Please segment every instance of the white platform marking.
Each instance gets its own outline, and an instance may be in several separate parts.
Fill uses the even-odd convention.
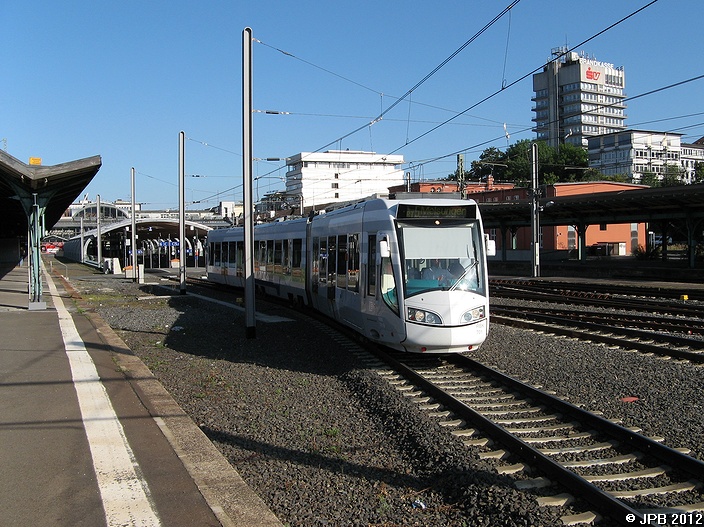
[[[66,351],[69,361],[87,438],[89,443],[95,471],[108,527],[154,527],[162,525],[151,501],[147,483],[141,476],[139,467],[104,387],[100,381],[96,368],[75,326],[70,314],[65,307],[50,276],[44,272],[58,316]]]

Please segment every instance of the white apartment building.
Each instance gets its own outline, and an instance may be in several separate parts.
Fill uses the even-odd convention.
[[[337,150],[329,150],[324,152],[303,152],[287,158],[286,195],[294,201],[298,201],[300,208],[359,199],[375,194],[388,194],[388,188],[404,183],[404,172],[401,167],[404,161],[402,155],[386,155],[363,151]]]
[[[561,144],[567,142],[587,148],[589,137],[625,130],[625,73],[623,67],[618,67],[575,52],[567,52],[566,46],[552,49],[553,59],[545,65],[543,72],[533,75],[534,103],[534,129],[538,140],[546,141],[550,146],[556,148]]]
[[[693,143],[683,143],[681,146],[682,150],[681,155],[681,164],[685,171],[685,176],[689,184],[694,180],[695,171],[698,163],[704,165],[704,137],[703,137]]]
[[[630,182],[639,183],[644,173],[654,174],[660,180],[675,166],[679,169],[683,182],[692,183],[697,163],[704,163],[704,145],[696,144],[681,145],[682,134],[676,133],[639,130],[628,130],[590,138],[588,144],[589,166],[606,175],[626,174]]]

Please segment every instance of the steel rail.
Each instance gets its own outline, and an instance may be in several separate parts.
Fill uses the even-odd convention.
[[[701,284],[684,284],[680,283],[666,287],[656,286],[637,285],[591,282],[574,282],[554,280],[539,280],[490,279],[490,285],[500,287],[513,286],[533,290],[557,289],[574,291],[589,292],[597,294],[622,295],[669,298],[670,299],[677,299],[686,294],[691,300],[704,300],[704,292],[701,288]]]
[[[701,316],[702,308],[679,305],[667,304],[660,302],[648,302],[641,298],[638,301],[612,297],[606,298],[589,297],[563,294],[553,291],[522,290],[510,289],[503,287],[490,287],[490,297],[503,298],[517,298],[525,300],[531,300],[564,304],[569,303],[576,303],[584,305],[591,305],[615,309],[628,309],[636,311],[656,311],[676,315],[696,317]]]
[[[701,479],[704,472],[704,462],[626,428],[577,406],[495,370],[468,357],[461,355],[453,355],[446,358],[449,362],[461,367],[470,368],[477,371],[536,399],[544,402],[549,406],[564,415],[570,415],[581,423],[585,423],[616,438],[620,441],[642,452],[653,456],[671,467],[688,473],[697,479]]]
[[[678,318],[674,319],[657,316],[650,316],[639,313],[635,314],[625,313],[621,311],[597,312],[580,311],[572,309],[564,309],[552,308],[504,305],[492,306],[493,311],[506,310],[514,310],[526,314],[537,314],[553,316],[557,318],[562,318],[572,321],[588,322],[597,323],[605,320],[609,321],[607,325],[617,324],[619,328],[634,324],[642,326],[655,327],[659,330],[674,332],[689,332],[704,333],[704,319],[700,318],[695,320],[691,318],[682,319]],[[699,341],[703,347],[704,341]]]
[[[564,486],[577,496],[584,499],[601,512],[623,525],[633,525],[633,522],[627,522],[626,517],[630,515],[645,525],[645,520],[642,514],[608,493],[600,489],[577,474],[569,470],[509,432],[501,426],[489,419],[437,386],[410,367],[395,359],[383,351],[375,351],[381,359],[395,370],[466,422],[478,428],[514,453],[551,478]]]
[[[371,346],[367,348],[388,365],[467,422],[482,430],[548,476],[561,483],[579,497],[590,503],[601,512],[623,525],[645,524],[645,517],[642,513],[609,494],[535,449],[497,424],[493,422],[432,383],[410,367],[395,359],[377,346]],[[637,434],[532,387],[465,357],[461,355],[443,356],[443,358],[462,367],[471,367],[500,382],[537,400],[549,401],[549,405],[564,415],[572,415],[593,428],[597,428],[596,423],[603,424],[602,430],[609,429],[617,430],[612,435],[624,443],[632,444],[637,449],[645,453],[657,453],[668,465],[693,474],[698,478],[704,471],[704,464],[690,457]],[[330,319],[324,318],[325,322],[355,340],[359,340],[358,335],[354,334],[347,328],[338,324],[330,324]],[[632,515],[633,521],[626,521],[627,515]],[[694,468],[688,463],[695,463]]]
[[[651,353],[663,356],[668,356],[697,363],[704,363],[704,353],[673,348],[665,348],[659,345],[634,341],[624,342],[623,335],[629,332],[632,336],[636,334],[642,338],[645,334],[652,339],[658,335],[648,332],[626,328],[619,328],[611,326],[595,324],[588,326],[592,331],[582,330],[573,327],[555,326],[555,317],[543,316],[544,322],[539,322],[511,317],[498,314],[491,314],[489,318],[492,322],[521,328],[547,332],[583,340],[588,340],[625,348],[627,346],[647,353]],[[685,342],[689,345],[694,342],[702,347],[702,341],[680,337],[675,337],[681,342]],[[594,330],[611,331],[611,335],[595,333]],[[620,331],[622,336],[614,336],[614,331]]]
[[[414,369],[379,349],[376,354],[393,369],[467,423],[479,429],[549,477],[569,489],[573,494],[582,498],[596,508],[599,513],[606,515],[623,525],[645,524],[645,518],[642,513],[542,453],[436,385]],[[704,472],[704,463],[696,459],[623,427],[490,368],[463,355],[455,354],[442,357],[449,363],[464,369],[469,369],[490,379],[535,401],[543,403],[551,409],[584,425],[608,435],[633,449],[656,458],[665,464],[699,479]],[[631,521],[626,520],[631,515]]]

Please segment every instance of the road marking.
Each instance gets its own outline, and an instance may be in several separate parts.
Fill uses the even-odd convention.
[[[89,444],[106,519],[107,527],[155,527],[161,524],[152,502],[148,485],[141,475],[141,471],[105,389],[101,382],[96,368],[78,332],[69,312],[65,307],[50,276],[43,271],[56,309],[78,399],[84,427]]]

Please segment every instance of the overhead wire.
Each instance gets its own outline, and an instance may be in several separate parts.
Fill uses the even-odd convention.
[[[669,89],[676,87],[698,80],[703,79],[704,75],[699,75],[694,77],[665,86],[648,91],[634,96],[628,97],[617,103],[612,103],[597,105],[595,109],[599,109],[616,105],[660,92]],[[427,164],[449,157],[454,156],[503,139],[503,134],[490,139],[456,151],[452,153],[442,155],[422,162],[422,163]],[[696,116],[700,115],[704,115],[704,111],[691,114],[642,123],[638,124],[646,124],[650,122],[658,122]],[[518,130],[513,133],[518,134],[528,131],[532,131],[532,126]],[[686,127],[674,128],[667,131],[673,131],[686,128],[699,126],[697,124]]]
[[[383,93],[368,86],[297,56],[292,53],[271,45],[253,37],[253,41],[315,68],[372,92],[380,95],[382,106],[380,112],[375,118],[371,118],[368,123],[314,151],[317,152],[345,139],[351,135],[381,120],[386,114],[436,73],[477,38],[487,30],[512,8],[522,0],[514,0],[513,2],[456,50],[402,96],[400,97],[387,96],[397,100],[387,108],[383,110]],[[198,140],[191,138],[187,138],[204,146],[215,148],[241,157],[242,154]],[[262,111],[262,113],[283,113],[297,115],[304,115],[338,117],[324,114],[307,114],[291,112],[276,112]],[[455,111],[437,106],[425,104],[420,102],[413,102],[414,103],[445,111],[456,113]],[[501,124],[497,121],[480,117],[472,116],[478,119]],[[410,124],[410,106],[413,101],[409,100],[409,116],[405,121]],[[340,117],[365,118],[361,116],[338,116]]]
[[[503,10],[451,54],[420,80],[403,95],[388,107],[380,112],[379,115],[367,124],[358,128],[315,150],[314,152],[318,152],[330,146],[351,136],[369,126],[371,126],[382,120],[384,116],[399,104],[403,100],[427,81],[468,46],[491,27],[513,7],[518,4],[521,0],[514,0],[511,4]]]
[[[541,65],[508,84],[495,91],[452,117],[430,129],[408,142],[389,152],[390,154],[398,151],[412,143],[426,136],[464,114],[496,96],[500,93],[526,79],[544,68],[546,64]],[[593,40],[607,31],[617,26],[627,20],[659,1],[660,0],[651,0],[650,2],[622,18],[571,48],[567,49],[553,60],[557,60],[576,49]]]
[[[359,127],[314,151],[317,152],[343,140],[365,128],[370,127],[381,119],[404,99],[409,98],[409,117],[411,101],[409,97],[412,93],[504,15],[509,12],[520,0],[515,0],[497,16],[429,73],[387,108],[383,110],[383,94],[363,84],[319,66],[273,46],[267,44],[257,39],[255,41],[311,66],[375,93],[379,93],[382,98],[382,108],[379,115],[363,126]],[[446,125],[485,102],[544,68],[543,64],[508,84],[503,79],[501,89],[496,91],[460,112],[455,112],[452,117],[440,123],[418,136],[410,140],[406,137],[406,143],[388,153],[391,154],[424,137],[441,127]],[[659,1],[653,0],[643,6],[615,22],[564,52],[553,60],[557,60],[575,49],[580,47],[627,20]],[[477,148],[505,138],[505,134],[459,150],[453,153],[436,157],[418,164],[415,168],[422,168],[422,165]],[[690,82],[704,78],[704,74],[628,98],[627,100],[632,100],[649,95]],[[510,18],[505,56],[507,56],[510,33]],[[513,133],[520,133],[533,129],[531,126]],[[236,155],[242,155],[222,148],[218,148]],[[222,192],[227,192],[237,189],[240,185]],[[425,105],[444,110],[453,111],[430,105]],[[506,57],[503,68],[505,76]],[[213,146],[206,143],[201,143],[207,146]],[[273,174],[277,169],[268,173]],[[406,118],[408,124],[411,119]],[[325,116],[323,113],[316,116]]]
[[[635,124],[631,126],[640,126],[645,124],[649,124],[667,121],[674,120],[702,115],[704,115],[704,112],[698,112],[684,115],[659,119],[655,120],[645,121],[639,123],[635,123]]]
[[[509,10],[508,17],[508,26],[506,42],[504,57],[504,61],[502,75],[502,89],[505,85],[505,80],[506,82],[505,75],[507,62],[510,37],[511,27],[511,13]]]
[[[490,28],[513,7],[518,4],[521,0],[514,0],[488,23],[426,75],[419,81],[401,97],[399,98],[386,109],[382,109],[378,116],[368,123],[319,148],[311,153],[318,152],[338,142],[341,142],[348,137],[380,121],[386,113],[390,111],[415,90],[427,81],[469,45]],[[328,73],[376,93],[379,93],[369,87],[326,69],[304,60],[290,53],[265,43],[259,39],[253,38],[254,41],[271,48],[286,55],[294,58]],[[206,146],[211,146],[206,143],[200,143]]]
[[[256,38],[251,39],[257,43],[275,50],[287,56],[304,63],[312,67],[351,83],[371,92],[376,94],[380,94],[380,92],[359,82],[339,74],[333,71],[320,66],[297,56],[292,53],[283,50],[274,46],[268,44]]]
[[[424,160],[409,162],[413,165],[414,169],[421,169],[427,165],[461,153],[465,153],[504,139],[506,135],[502,134],[497,136],[450,153]],[[621,102],[626,102],[634,100],[695,81],[704,78],[704,75],[697,76],[626,98]],[[649,122],[659,122],[701,115],[704,115],[704,111],[695,113]],[[215,194],[209,198],[215,198],[222,194],[236,190],[244,185],[240,184]],[[206,142],[195,140],[194,141],[203,145],[239,155],[241,155],[222,148],[216,147]],[[258,177],[264,178],[282,169],[282,167],[278,167]],[[532,126],[514,131],[514,134],[518,134],[532,130]],[[620,103],[611,103],[609,104],[598,105],[598,108],[612,106]],[[155,177],[139,173],[157,180],[162,181]],[[669,130],[673,131],[685,128],[681,127]],[[698,125],[692,125],[686,128],[697,126]],[[165,183],[172,184],[172,183],[164,181]],[[647,124],[647,122],[637,124]],[[207,201],[207,199],[203,199],[202,201]]]
[[[355,134],[365,128],[369,127],[383,119],[386,114],[441,69],[445,65],[494,24],[505,14],[509,13],[509,25],[505,55],[507,57],[510,34],[510,10],[521,0],[516,0],[508,6],[429,73],[386,109],[382,109],[379,115],[365,124],[314,151],[318,152]],[[497,95],[506,89],[515,85],[544,68],[545,64],[541,65],[508,84],[503,79],[501,88],[462,111],[454,113],[452,117],[439,123],[422,134],[410,140],[407,135],[405,143],[388,153],[394,153],[446,125]],[[580,47],[627,20],[659,1],[660,0],[652,0],[646,4],[574,46],[568,49],[553,60],[557,60],[575,49]],[[257,40],[261,43],[284,54],[364,88],[380,94],[383,98],[383,94],[369,87],[295,56],[278,48],[269,45]],[[639,96],[643,96],[684,83],[678,83]],[[492,139],[478,144],[478,146],[495,141]],[[520,133],[533,127],[529,127],[513,133]],[[448,156],[441,156],[434,159],[441,159]],[[506,59],[503,67],[505,72]],[[468,150],[464,149],[458,152]]]
[[[402,97],[395,96],[372,88],[308,61],[300,58],[295,55],[265,43],[257,39],[253,39],[257,42],[265,46],[280,52],[285,55],[300,61],[313,67],[354,84],[372,92],[380,96],[380,112],[383,112],[383,96],[397,100],[402,100]],[[258,110],[253,110],[257,113],[264,113],[294,115],[304,115],[329,117],[362,118],[371,121],[375,117],[363,116],[352,116],[328,114],[304,113],[299,112]],[[417,106],[421,106],[450,113],[458,113],[454,110],[416,100],[411,103]],[[470,115],[470,117],[481,120],[498,124],[503,124],[499,121],[482,116]]]
[[[477,38],[487,30],[503,16],[522,0],[513,0],[513,2],[448,57],[402,96],[393,96],[368,86],[362,83],[302,58],[290,52],[284,50],[255,38],[252,39],[253,41],[278,52],[286,56],[296,60],[376,94],[381,97],[381,106],[379,115],[370,121],[376,121],[381,119],[385,113],[389,111],[403,100],[436,73]],[[435,105],[414,101],[413,104],[425,106],[434,109],[455,113],[455,111]],[[383,108],[383,97],[386,96],[397,100],[392,105],[385,110]],[[473,116],[477,118],[493,122],[499,122],[485,118]],[[336,140],[320,149],[325,148],[338,141]]]

